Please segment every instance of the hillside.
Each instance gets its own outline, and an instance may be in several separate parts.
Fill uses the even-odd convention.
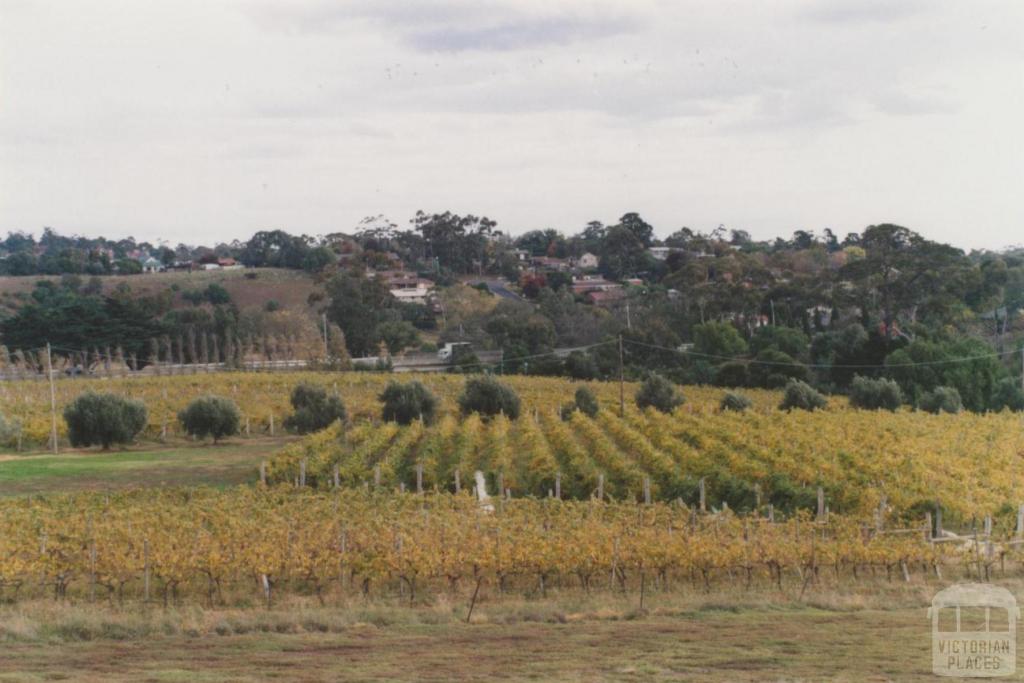
[[[156,296],[170,289],[174,306],[180,308],[193,306],[181,296],[186,292],[205,289],[212,284],[222,285],[231,296],[231,300],[243,310],[261,308],[269,301],[276,301],[283,309],[302,310],[307,308],[310,294],[322,290],[308,273],[301,271],[276,268],[253,268],[253,269],[201,271],[173,271],[126,276],[110,275],[95,277],[102,287],[102,294],[109,294],[122,284],[128,285],[136,296]],[[0,309],[12,313],[26,301],[38,282],[44,280],[59,283],[61,276],[0,276]],[[84,284],[92,280],[91,276],[79,276]]]

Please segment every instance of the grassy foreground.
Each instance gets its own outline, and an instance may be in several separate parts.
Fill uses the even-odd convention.
[[[281,448],[287,438],[266,438],[212,445],[187,442],[159,447],[148,446],[104,452],[93,450],[70,451],[59,454],[17,455],[0,455],[0,495],[34,494],[160,486],[231,486],[256,480],[259,463]]]
[[[870,598],[834,594],[811,596],[802,603],[780,596],[665,596],[648,613],[637,613],[633,601],[609,596],[592,599],[570,596],[539,602],[516,599],[482,603],[470,624],[464,622],[466,605],[443,600],[415,608],[382,602],[329,607],[298,603],[272,610],[204,610],[198,607],[147,611],[60,605],[45,601],[0,608],[0,680],[153,681],[350,681],[524,681],[528,680],[587,681],[915,681],[934,680],[930,670],[930,633],[925,611],[930,589],[883,585]]]

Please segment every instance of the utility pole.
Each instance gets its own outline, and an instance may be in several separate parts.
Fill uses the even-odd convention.
[[[632,330],[631,322],[630,309],[629,301],[627,300],[625,304],[625,308],[627,323],[627,329]]]
[[[624,378],[623,355],[623,339],[621,333],[619,336],[619,362],[620,406],[620,418],[624,416]]]
[[[774,303],[773,299],[770,299],[771,315],[772,326],[774,327],[776,325],[775,310]]]
[[[58,443],[57,424],[56,409],[55,388],[52,362],[51,347],[48,341],[46,346],[47,354],[47,370],[49,379],[51,406],[51,441],[54,454],[58,453]]]
[[[1021,351],[1022,376],[1021,381],[1022,389],[1024,389],[1024,346],[1022,346]]]
[[[328,347],[328,331],[327,318],[326,313],[322,313],[323,333],[324,355],[325,362],[329,359]]]

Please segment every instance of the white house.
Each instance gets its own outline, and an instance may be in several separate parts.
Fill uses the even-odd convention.
[[[142,268],[144,273],[153,273],[160,272],[163,268],[162,262],[151,256],[142,261]]]
[[[589,252],[586,252],[579,257],[576,261],[576,267],[581,270],[592,270],[598,268],[599,264],[599,258],[595,255]]]
[[[647,250],[650,255],[657,260],[663,261],[666,260],[671,253],[683,251],[684,250],[678,247],[660,246],[652,246]]]
[[[390,294],[398,300],[409,303],[413,303],[426,304],[433,288],[421,282],[414,287],[410,288],[398,288],[390,289]]]

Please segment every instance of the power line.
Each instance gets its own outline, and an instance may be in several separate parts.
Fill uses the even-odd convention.
[[[625,338],[626,343],[649,348],[705,358],[727,361],[737,361],[749,364],[782,367],[806,367],[824,369],[834,368],[853,369],[884,369],[918,367],[964,363],[989,358],[999,358],[1021,353],[1017,350],[1001,352],[994,352],[972,356],[943,360],[903,363],[881,364],[839,364],[768,361],[753,359],[740,359],[735,357],[709,354],[645,343]]]

